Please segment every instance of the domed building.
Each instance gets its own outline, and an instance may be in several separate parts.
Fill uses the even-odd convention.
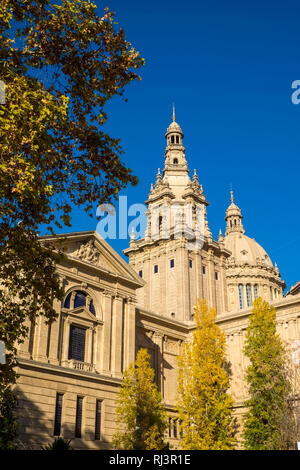
[[[219,236],[219,241],[223,240],[225,248],[231,252],[231,256],[227,259],[226,266],[226,275],[228,294],[228,311],[234,311],[252,306],[253,300],[259,296],[267,301],[271,301],[279,299],[283,297],[283,293],[286,286],[280,275],[277,265],[273,266],[271,259],[263,248],[257,243],[255,239],[246,236],[242,221],[243,219],[240,208],[234,203],[233,193],[231,190],[231,203],[227,210],[225,219],[227,224],[224,240],[221,233]]]
[[[247,396],[245,377],[247,361],[244,355],[245,334],[254,299],[260,296],[276,307],[278,330],[292,364],[300,364],[300,282],[296,283],[284,297],[285,283],[281,278],[278,268],[257,241],[245,234],[242,214],[231,193],[231,203],[226,212],[226,232],[214,240],[210,230],[207,215],[208,202],[195,170],[191,178],[183,144],[184,136],[173,111],[173,119],[166,132],[166,146],[162,173],[158,171],[147,198],[147,227],[143,237],[136,240],[134,230],[131,234],[129,246],[124,252],[129,258],[129,264],[95,231],[69,233],[50,237],[41,237],[41,243],[50,240],[65,252],[65,256],[56,267],[65,293],[63,301],[54,301],[58,320],[49,326],[41,316],[35,324],[28,324],[28,338],[18,346],[19,374],[16,389],[18,397],[22,448],[38,449],[58,436],[72,440],[71,446],[76,449],[110,449],[116,427],[115,402],[126,369],[134,360],[139,347],[147,348],[155,374],[155,379],[169,417],[169,428],[166,438],[175,450],[179,444],[178,415],[176,409],[176,397],[178,366],[177,359],[182,343],[190,341],[195,325],[193,317],[194,307],[199,299],[206,299],[209,306],[214,307],[217,313],[216,321],[225,333],[227,357],[231,367],[231,391],[234,397],[234,410],[238,420],[245,411],[244,403]]]

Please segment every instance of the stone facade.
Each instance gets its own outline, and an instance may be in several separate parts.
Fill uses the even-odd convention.
[[[54,237],[41,237],[41,243],[50,240],[67,255],[56,268],[65,289],[65,300],[54,304],[59,317],[52,325],[46,325],[42,317],[30,328],[28,337],[18,350],[19,359],[17,391],[20,422],[20,447],[37,449],[58,435],[72,440],[72,447],[79,449],[109,449],[115,426],[115,401],[125,368],[134,361],[137,350],[145,346],[150,354],[158,387],[162,394],[169,417],[168,437],[172,446],[177,448],[179,435],[176,411],[177,357],[182,343],[190,339],[194,328],[193,307],[199,299],[204,299],[217,310],[217,321],[226,334],[227,352],[232,374],[231,389],[235,399],[235,411],[239,418],[243,412],[243,403],[247,394],[244,378],[247,363],[243,353],[244,338],[253,299],[260,296],[276,307],[279,332],[294,363],[298,363],[298,346],[300,339],[300,291],[297,283],[284,298],[285,284],[266,252],[255,240],[246,236],[242,221],[243,217],[231,194],[231,203],[226,212],[226,227],[225,236],[220,233],[217,241],[213,240],[207,221],[207,202],[196,173],[190,178],[183,143],[183,133],[174,116],[166,134],[167,142],[163,174],[159,172],[146,202],[148,207],[148,223],[144,238],[137,240],[132,233],[129,249],[124,250],[129,259],[129,265],[95,232],[71,233]],[[188,206],[191,210],[191,216],[187,225],[183,209]]]

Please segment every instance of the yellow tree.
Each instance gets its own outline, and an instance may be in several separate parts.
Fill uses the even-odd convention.
[[[290,434],[291,430],[296,433],[292,404],[291,389],[283,343],[276,331],[276,309],[259,297],[253,304],[253,310],[250,316],[244,351],[250,362],[246,374],[246,378],[248,385],[249,397],[245,404],[248,409],[244,417],[244,445],[247,450],[275,450],[288,449],[295,444],[296,437]]]
[[[41,230],[54,232],[55,227],[70,226],[72,207],[80,206],[91,215],[98,204],[111,201],[128,184],[137,184],[137,179],[121,159],[122,151],[119,140],[106,133],[103,127],[108,117],[105,106],[114,95],[124,96],[125,86],[138,78],[137,71],[143,64],[143,60],[126,39],[123,29],[116,27],[113,13],[106,8],[99,17],[96,3],[88,0],[0,0],[0,42],[1,46],[0,83],[5,85],[0,98],[0,338],[6,344],[6,365],[0,365],[0,410],[2,409],[11,383],[15,382],[16,342],[22,342],[28,333],[25,320],[34,322],[41,313],[47,321],[52,322],[57,315],[53,305],[54,299],[63,299],[63,292],[56,271],[57,254],[54,245],[41,244],[38,237]]]
[[[115,448],[122,448],[126,450],[157,450],[166,449],[167,445],[164,441],[164,435],[167,425],[167,419],[166,415],[160,394],[154,381],[154,371],[150,364],[150,357],[146,349],[139,349],[135,363],[130,365],[124,374],[124,379],[120,389],[116,411],[119,428],[115,434],[113,440],[113,444]]]
[[[228,372],[224,369],[226,364],[225,355],[225,336],[216,323],[216,309],[208,308],[207,303],[203,300],[195,307],[194,314],[196,324],[191,343],[184,344],[178,360],[179,369],[178,386],[178,409],[181,422],[181,448],[188,450],[229,450],[234,448],[234,435],[232,410],[233,400],[228,390],[230,384]]]

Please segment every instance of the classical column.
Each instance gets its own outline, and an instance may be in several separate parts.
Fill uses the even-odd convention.
[[[145,279],[146,283],[147,284],[143,287],[144,293],[144,301],[143,305],[145,309],[150,309],[150,304],[152,279],[150,278],[152,277],[151,264],[150,254],[148,250],[143,256],[143,278]]]
[[[124,369],[126,369],[129,365],[135,361],[135,356],[136,340],[135,336],[136,328],[136,306],[133,298],[129,297],[125,306],[125,312],[124,343]]]
[[[191,311],[190,300],[190,294],[188,272],[188,251],[186,248],[186,242],[183,238],[178,241],[177,248],[178,255],[177,258],[179,262],[179,268],[176,272],[177,274],[177,300],[178,319],[182,321],[190,320]]]
[[[112,374],[116,377],[122,378],[122,362],[123,340],[123,298],[117,294],[113,298],[113,303],[112,326],[112,333],[111,356],[111,366]]]
[[[221,255],[220,264],[220,288],[218,294],[220,298],[220,311],[219,313],[223,312],[228,311],[227,292],[226,275],[225,260],[224,256]]]
[[[164,339],[162,334],[155,332],[152,338],[153,342],[155,345],[155,371],[156,381],[158,388],[163,397],[164,381],[163,360],[163,343]]]
[[[111,375],[111,349],[112,333],[111,329],[112,317],[112,295],[108,291],[104,291],[103,294],[104,299],[103,306],[103,326],[102,343],[101,350],[98,348],[96,364],[100,364],[100,368],[101,372],[105,375]],[[99,340],[99,332],[98,330],[98,342]]]
[[[166,297],[167,293],[166,288],[166,278],[169,267],[169,260],[167,259],[166,252],[166,247],[164,246],[160,246],[159,249],[159,262],[158,260],[159,268],[159,279],[160,283],[159,290],[159,311],[161,315],[167,315],[171,312],[167,312],[166,307],[167,303],[166,302]],[[176,269],[176,264],[175,267]]]
[[[102,339],[102,325],[97,324],[94,328],[94,342],[93,355],[93,359],[94,367],[96,372],[100,373],[101,367],[101,348],[103,340]]]
[[[18,354],[21,357],[28,359],[30,359],[30,353],[29,349],[30,347],[29,343],[30,335],[30,331],[31,325],[29,320],[26,320],[26,323],[25,323],[28,328],[28,332],[26,337],[23,342],[24,343],[19,344],[17,348]]]
[[[207,272],[208,278],[208,302],[209,306],[216,308],[215,295],[215,269],[213,257],[213,252],[210,248],[208,251],[208,274]]]
[[[84,362],[91,364],[93,363],[92,353],[93,345],[93,328],[88,328],[86,331],[85,350]]]
[[[55,301],[54,306],[55,310],[59,313],[57,318],[51,325],[49,329],[49,335],[48,342],[49,340],[48,351],[48,361],[52,364],[59,364],[59,354],[58,349],[60,346],[60,329],[62,329],[62,324],[61,301]]]
[[[65,366],[66,365],[68,364],[68,355],[69,347],[70,327],[70,320],[66,318],[64,318],[63,328],[62,343],[62,350],[61,365]]]
[[[36,323],[36,325],[33,346],[33,355],[32,353],[33,360],[41,361],[43,362],[47,362],[46,350],[47,350],[48,327],[45,323],[44,319],[41,315],[37,318]]]
[[[204,298],[202,276],[203,276],[202,269],[202,262],[200,254],[201,253],[197,250],[194,251],[195,259],[195,272],[196,292],[196,304],[198,300],[202,300]]]

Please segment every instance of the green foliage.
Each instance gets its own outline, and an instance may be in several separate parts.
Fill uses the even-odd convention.
[[[14,394],[11,390],[7,388],[4,392],[0,394],[0,450],[15,450],[16,447],[15,440],[17,436],[18,428],[18,424],[14,414],[14,410],[16,405],[16,398]]]
[[[244,428],[243,435],[245,448],[255,450],[280,450],[284,445],[282,437],[282,425],[289,414],[289,399],[290,385],[286,373],[284,349],[279,336],[276,332],[276,309],[258,297],[254,302],[248,326],[244,352],[250,361],[247,371],[246,377],[249,388],[249,398],[245,404],[248,408],[244,421]]]
[[[178,358],[179,373],[178,380],[178,409],[181,422],[181,447],[186,450],[231,450],[234,445],[234,435],[232,411],[233,400],[228,391],[230,383],[228,374],[225,369],[225,336],[215,322],[216,316],[216,309],[209,309],[205,301],[201,301],[195,308],[194,315],[196,326],[191,343],[183,345],[181,354]]]
[[[121,426],[115,434],[113,440],[113,444],[115,448],[122,448],[126,450],[160,450],[168,448],[163,438],[167,425],[167,420],[160,394],[154,381],[154,371],[150,365],[150,357],[146,349],[139,349],[135,363],[130,365],[124,374],[124,379],[120,389],[116,410],[117,418],[117,423]]]
[[[53,443],[50,443],[44,446],[42,446],[42,450],[64,451],[71,450],[71,445],[70,447],[71,440],[66,440],[60,437],[56,437],[58,438],[55,438]]]
[[[113,13],[106,9],[101,18],[97,15],[95,2],[82,0],[1,0],[0,17],[0,80],[6,84],[6,104],[0,106],[0,339],[5,342],[7,350],[7,364],[0,367],[0,395],[15,381],[16,343],[22,342],[28,331],[25,320],[33,322],[40,313],[50,322],[56,318],[52,300],[64,297],[54,266],[61,255],[54,245],[41,243],[38,238],[39,229],[43,226],[53,232],[55,226],[70,225],[71,204],[83,207],[90,215],[94,205],[111,200],[129,183],[136,184],[137,179],[121,160],[122,150],[118,140],[103,132],[102,127],[107,118],[104,107],[108,100],[115,95],[123,96],[126,85],[138,78],[136,70],[143,65],[143,60],[126,39],[122,29],[116,30]]]

